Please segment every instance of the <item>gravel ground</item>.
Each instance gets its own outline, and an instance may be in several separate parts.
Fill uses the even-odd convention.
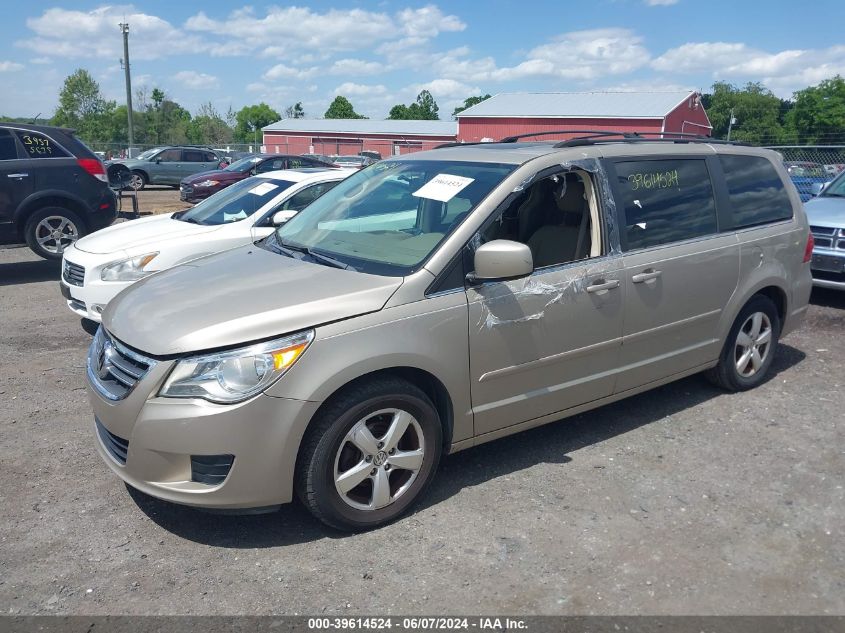
[[[137,193],[139,211],[142,215],[174,212],[194,205],[180,200],[178,190],[168,186],[159,186],[154,185],[146,187]],[[124,199],[122,206],[123,212],[132,212],[131,201]]]
[[[160,502],[128,489],[106,469],[95,451],[82,369],[89,336],[58,295],[58,266],[38,260],[25,248],[0,250],[0,400],[0,473],[0,612],[20,614],[481,614],[845,614],[844,455],[845,293],[815,292],[807,323],[780,347],[770,380],[753,392],[728,395],[693,377],[581,416],[446,457],[430,495],[415,514],[387,528],[352,537],[324,529],[296,503],[270,515],[244,517],[212,515]]]

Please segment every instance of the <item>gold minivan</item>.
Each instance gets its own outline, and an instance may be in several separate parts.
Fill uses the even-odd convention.
[[[264,240],[152,275],[122,292],[109,304],[89,352],[87,373],[98,449],[107,465],[128,484],[158,498],[208,509],[269,509],[299,497],[317,518],[340,529],[361,530],[384,524],[407,512],[433,480],[441,455],[561,419],[701,371],[732,392],[751,388],[764,381],[779,340],[802,322],[810,295],[812,239],[800,200],[775,152],[679,136],[652,140],[602,134],[560,142],[509,142],[455,145],[381,161],[346,179]]]

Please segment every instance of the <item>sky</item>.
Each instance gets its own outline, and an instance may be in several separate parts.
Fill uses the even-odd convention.
[[[209,101],[220,112],[264,101],[281,113],[288,106],[301,101],[308,118],[320,118],[336,94],[345,95],[361,115],[384,119],[392,105],[412,102],[423,88],[434,94],[443,120],[468,96],[509,92],[708,89],[717,79],[739,84],[758,80],[783,99],[802,88],[845,71],[845,1],[817,0],[800,4],[778,0],[666,0],[442,1],[438,3],[337,0],[295,4],[227,1],[151,0],[112,5],[84,0],[25,2],[2,1],[0,39],[0,114],[10,116],[52,116],[64,78],[79,67],[91,71],[106,98],[125,103],[120,22],[129,22],[132,89],[158,87],[192,113]]]

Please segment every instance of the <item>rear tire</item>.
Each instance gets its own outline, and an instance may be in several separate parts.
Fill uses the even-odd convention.
[[[730,392],[745,391],[758,386],[764,381],[772,363],[777,348],[781,326],[779,314],[774,304],[769,298],[762,295],[754,295],[739,313],[728,335],[717,365],[705,373],[706,377],[714,384]]]
[[[87,233],[87,228],[78,215],[74,212],[62,207],[51,206],[37,210],[28,218],[24,228],[24,236],[27,244],[34,253],[45,259],[52,260],[61,260],[65,248]]]
[[[428,396],[416,386],[402,379],[386,377],[357,384],[335,396],[317,415],[303,440],[297,462],[295,486],[298,496],[314,516],[331,527],[346,531],[360,531],[382,526],[402,516],[422,497],[434,477],[442,451],[442,427],[437,411]]]
[[[147,175],[140,171],[134,170],[131,172],[130,183],[130,187],[136,191],[143,190],[148,183]]]

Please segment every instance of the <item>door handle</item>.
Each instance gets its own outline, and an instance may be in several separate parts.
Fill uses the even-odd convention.
[[[652,269],[648,269],[641,273],[632,276],[632,283],[641,283],[650,281],[659,277],[662,275],[662,271]]]
[[[595,293],[605,291],[619,287],[620,283],[618,279],[611,280],[607,281],[600,279],[595,281],[593,284],[587,287],[586,290],[589,293]]]
[[[27,177],[30,175],[27,173],[16,173],[12,174],[8,174],[7,177],[10,178],[22,178]]]

